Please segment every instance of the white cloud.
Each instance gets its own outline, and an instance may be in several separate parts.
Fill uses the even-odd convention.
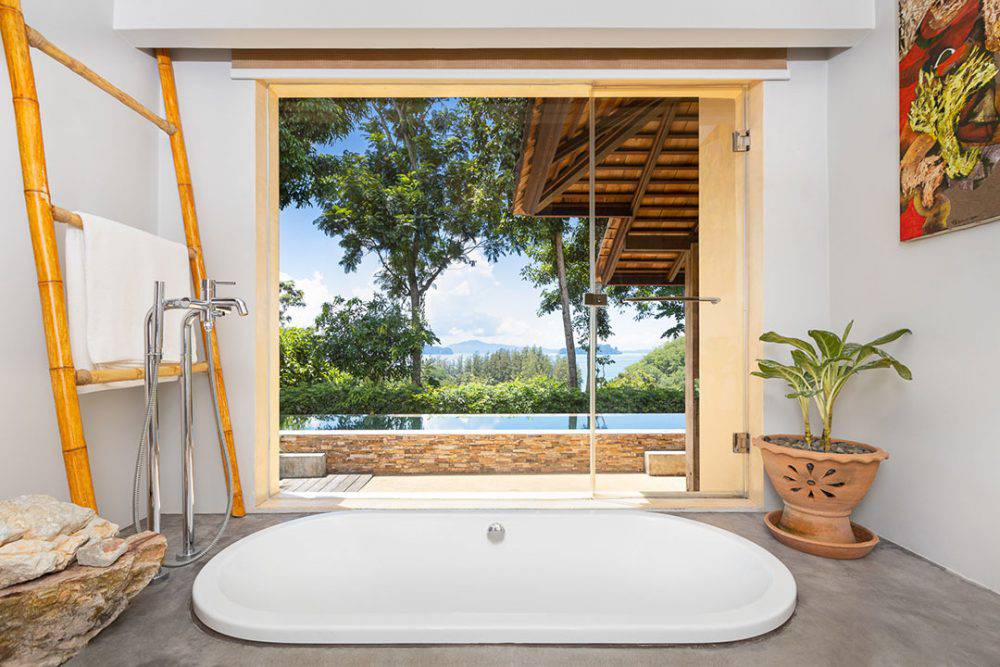
[[[334,295],[327,285],[324,275],[319,271],[314,271],[309,278],[296,278],[284,273],[279,274],[281,281],[292,280],[297,288],[303,292],[304,307],[290,309],[288,313],[291,326],[312,326],[316,318],[321,311],[323,304],[333,299]]]

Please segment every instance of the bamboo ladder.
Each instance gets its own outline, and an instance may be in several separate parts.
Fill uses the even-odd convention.
[[[82,228],[82,221],[76,214],[51,204],[39,108],[29,46],[34,47],[90,82],[155,125],[169,136],[195,295],[200,297],[201,282],[206,276],[191,178],[180,118],[172,61],[168,50],[156,49],[156,55],[166,118],[162,118],[78,61],[62,51],[25,23],[19,0],[0,0],[0,29],[10,80],[24,186],[25,202],[37,275],[50,375],[71,502],[96,509],[96,503],[76,386],[143,379],[143,370],[130,368],[119,369],[77,370],[74,366],[70,346],[66,303],[57,249],[54,221]],[[233,473],[233,516],[245,515],[226,390],[220,363],[216,367],[219,405],[225,441],[223,456],[229,457]],[[218,356],[218,340],[214,329],[207,334],[202,330],[202,342]],[[159,373],[163,376],[179,375],[179,364],[164,364]],[[208,366],[203,362],[194,367],[197,372],[206,372]]]

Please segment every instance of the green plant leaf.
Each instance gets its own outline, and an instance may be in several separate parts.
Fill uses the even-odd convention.
[[[807,389],[787,394],[786,393],[786,398],[793,399],[806,398],[810,398],[814,396],[819,392],[815,389]]]
[[[820,351],[824,357],[833,358],[840,356],[843,346],[843,341],[833,332],[822,330],[809,330],[807,334],[815,340]]]
[[[804,340],[792,337],[787,337],[772,331],[767,332],[760,336],[760,340],[764,342],[790,345],[802,351],[815,359],[817,358],[817,353],[814,347],[808,342]]]
[[[762,371],[753,374],[769,379],[783,379],[791,385],[793,389],[801,389],[809,384],[806,377],[801,370],[793,366],[788,366],[772,360],[758,360],[758,365]]]
[[[796,365],[805,372],[809,373],[813,375],[817,375],[820,369],[820,364],[818,364],[816,360],[809,357],[805,354],[798,350],[793,350],[791,353],[792,358]]]
[[[890,333],[875,339],[865,345],[873,347],[895,341],[905,335],[913,333],[910,329],[904,328]]]
[[[880,359],[858,366],[854,370],[854,372],[860,372],[868,370],[891,367],[891,363],[885,359]]]
[[[875,353],[889,364],[897,373],[901,377],[906,380],[912,380],[912,373],[909,368],[884,351],[876,349]]]
[[[849,335],[853,327],[854,321],[855,320],[851,320],[846,326],[843,334],[841,337],[842,343],[846,344]]]

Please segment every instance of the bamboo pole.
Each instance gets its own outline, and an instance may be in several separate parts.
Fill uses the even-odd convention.
[[[113,368],[88,370],[84,369],[76,370],[76,385],[80,386],[141,380],[146,376],[143,368],[136,368],[126,367],[124,368]],[[158,378],[179,376],[181,372],[181,365],[173,363],[159,365]],[[203,373],[208,371],[208,362],[199,362],[192,365],[192,371],[196,373]]]
[[[68,320],[51,207],[39,108],[26,28],[19,0],[0,0],[0,28],[10,80],[24,187],[25,202],[38,283],[50,376],[64,461],[71,500],[76,504],[97,509],[76,389],[75,372],[69,340]]]
[[[52,216],[54,221],[79,229],[83,229],[83,221],[80,215],[76,213],[54,205],[52,207]],[[188,251],[189,257],[194,257],[196,250],[189,248]]]
[[[201,297],[201,281],[207,277],[203,257],[192,183],[179,109],[172,59],[167,49],[155,49],[157,59],[166,118],[176,128],[176,132],[170,135],[170,145],[174,163],[181,210],[187,244],[192,253],[190,265],[195,295]],[[211,347],[211,352],[220,363],[216,364],[216,379],[218,390],[218,399],[226,450],[224,455],[228,455],[233,475],[233,516],[243,516],[245,512],[226,388],[223,376],[216,331],[214,327],[209,333],[202,330],[203,341],[206,348]]]
[[[29,26],[25,26],[28,42],[33,47],[38,49],[83,78],[107,93],[126,106],[156,125],[170,136],[178,130],[173,124],[154,113],[133,97],[112,84],[78,60],[67,54],[50,42],[40,33]]]

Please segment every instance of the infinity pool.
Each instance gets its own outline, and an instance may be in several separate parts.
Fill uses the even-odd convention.
[[[590,427],[588,414],[525,414],[505,415],[491,414],[453,415],[286,415],[281,418],[280,429],[286,431],[329,430],[422,430],[426,431],[481,430],[586,430]],[[596,428],[604,430],[684,430],[686,416],[682,413],[616,413],[597,415]]]

